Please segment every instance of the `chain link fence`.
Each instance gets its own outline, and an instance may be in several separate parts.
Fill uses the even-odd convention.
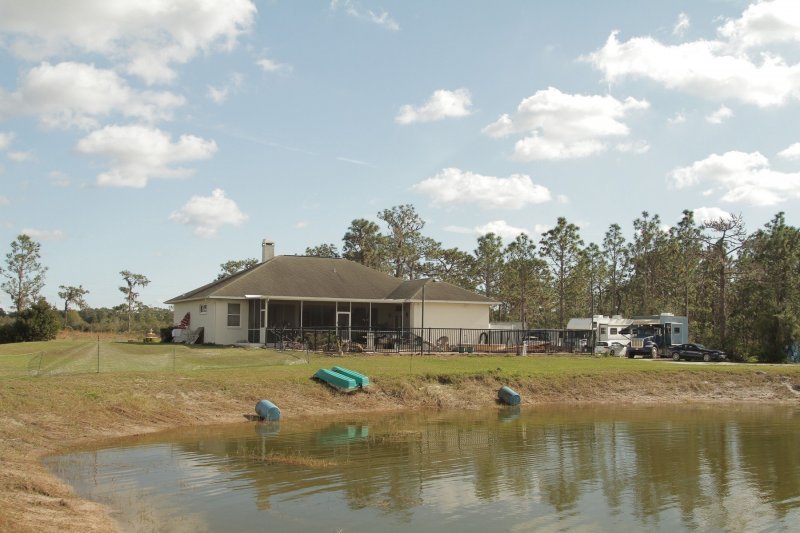
[[[52,349],[20,354],[0,355],[0,378],[39,377],[80,374],[122,372],[187,372],[203,370],[242,368],[253,368],[310,363],[311,353],[304,350],[269,350],[262,348],[250,348],[148,344],[98,341],[56,346]]]

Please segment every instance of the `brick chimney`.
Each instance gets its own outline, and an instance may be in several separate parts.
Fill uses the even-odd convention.
[[[265,262],[275,257],[275,245],[273,241],[268,240],[264,239],[262,242],[262,262]]]

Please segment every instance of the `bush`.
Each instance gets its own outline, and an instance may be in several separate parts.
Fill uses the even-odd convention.
[[[54,339],[61,327],[62,318],[59,312],[49,304],[43,297],[29,308],[19,313],[14,321],[0,325],[0,343],[43,341]]]

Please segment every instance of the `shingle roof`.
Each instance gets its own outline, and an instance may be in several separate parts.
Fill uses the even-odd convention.
[[[277,256],[267,261],[223,279],[218,280],[168,300],[167,305],[183,301],[210,298],[242,298],[249,294],[272,298],[332,299],[351,300],[415,300],[421,298],[422,285],[426,283],[425,294],[427,300],[485,303],[493,303],[490,299],[448,283],[425,280],[404,281],[348,260],[305,256]]]

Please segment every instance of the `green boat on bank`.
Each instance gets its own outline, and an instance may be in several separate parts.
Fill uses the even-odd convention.
[[[320,369],[315,373],[313,377],[339,390],[347,392],[351,392],[361,388],[365,388],[369,383],[369,378],[365,375],[359,373],[342,367],[334,367],[331,369]]]

